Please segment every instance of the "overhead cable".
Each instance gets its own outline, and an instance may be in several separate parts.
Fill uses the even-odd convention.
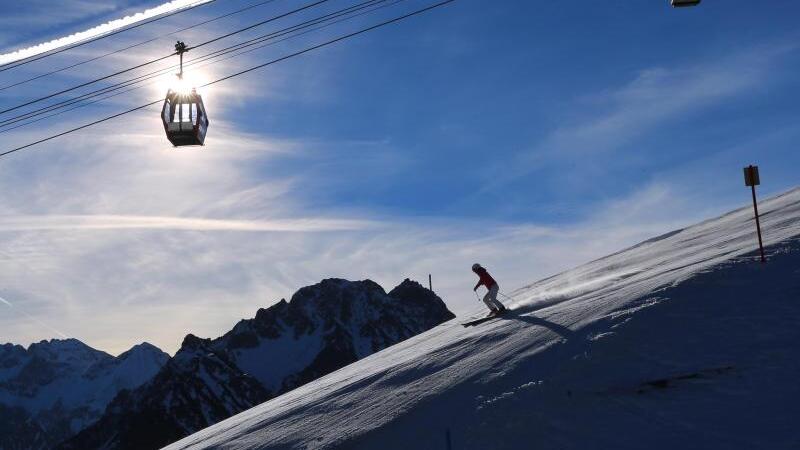
[[[49,111],[44,111],[31,116],[0,122],[0,134],[4,133],[39,122],[46,119],[95,104],[155,84],[158,80],[140,84],[143,80],[139,80],[124,86],[131,88],[111,93],[115,89],[99,93],[88,97],[76,99],[68,105],[64,105]],[[201,68],[248,53],[303,35],[325,28],[343,21],[352,19],[372,12],[381,9],[395,5],[407,0],[394,0],[390,3],[374,6],[371,9],[354,14],[299,32],[294,33],[284,38],[272,41],[222,57],[215,57],[216,59],[198,65],[197,68]],[[90,101],[86,100],[99,96],[101,98]],[[154,76],[147,79],[158,78],[161,76]],[[12,126],[11,125],[22,121],[23,123]],[[66,107],[77,103],[77,106]],[[46,114],[53,111],[58,111],[51,114]],[[39,117],[32,120],[33,117]]]
[[[43,101],[96,83],[146,66],[169,58],[177,54],[174,52],[169,54],[105,76],[38,98],[0,111],[0,115]],[[317,0],[317,1],[296,9],[268,19],[249,26],[199,44],[191,48],[196,48],[251,29],[299,12],[329,1],[330,0]]]
[[[276,0],[265,0],[228,13],[182,28],[160,36],[143,41],[94,57],[42,74],[11,84],[0,87],[0,91],[25,84],[43,78],[92,62],[153,42],[163,39],[168,36],[173,36],[177,34],[220,20],[275,1]],[[181,12],[187,11],[183,9]]]
[[[198,86],[200,88],[207,87],[263,68],[333,44],[409,18],[448,4],[457,0],[445,0],[440,2],[371,26],[324,42],[290,54],[226,76],[202,85]],[[159,99],[95,121],[94,121],[24,145],[1,152],[0,157],[2,157],[66,135],[74,132],[82,130],[136,111],[142,110],[164,101]]]
[[[368,0],[361,3],[279,30],[218,50],[209,53],[187,61],[183,67],[191,67],[201,62],[213,59],[222,60],[221,56],[298,31],[307,28],[365,9],[380,3],[384,3],[390,0]],[[97,97],[151,79],[163,76],[180,66],[174,65],[151,72],[108,86],[62,101],[20,114],[16,116],[0,120],[0,128],[63,108],[70,106],[81,101]]]

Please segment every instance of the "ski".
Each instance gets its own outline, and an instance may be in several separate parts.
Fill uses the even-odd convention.
[[[508,308],[502,312],[498,313],[492,313],[484,317],[479,318],[470,320],[466,322],[461,323],[462,326],[467,327],[478,325],[480,324],[502,316],[504,313],[508,312]]]

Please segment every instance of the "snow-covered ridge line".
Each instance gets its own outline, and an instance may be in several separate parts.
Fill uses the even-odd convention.
[[[582,420],[572,426],[602,434],[606,445],[618,444],[621,436],[648,429],[667,429],[680,421],[679,416],[635,424],[648,409],[631,414],[628,408],[613,409],[633,428],[615,428],[604,413],[621,399],[595,403],[596,395],[618,395],[675,383],[690,387],[695,378],[719,378],[719,383],[733,382],[720,367],[759,367],[748,358],[764,352],[735,350],[760,345],[751,332],[730,344],[738,326],[763,327],[756,319],[787,322],[797,311],[770,316],[738,313],[734,307],[749,307],[754,283],[765,282],[764,304],[796,305],[781,298],[799,289],[796,275],[800,271],[800,188],[759,203],[765,242],[774,261],[762,266],[757,262],[757,243],[752,209],[747,207],[659,237],[514,291],[514,310],[510,315],[478,327],[464,328],[452,321],[362,360],[166,447],[170,450],[218,448],[242,449],[313,448],[383,449],[444,448],[444,430],[450,429],[455,440],[454,448],[521,448],[536,442],[518,436],[551,440],[541,448],[586,448],[593,436],[570,433],[564,420],[580,411]],[[693,415],[698,409],[694,397],[687,397],[675,411]],[[735,402],[725,403],[725,409],[741,413],[747,401],[737,397]],[[698,439],[697,428],[650,437],[687,436]],[[559,408],[573,396],[581,397],[580,410]],[[591,353],[605,354],[609,363],[595,363]],[[781,333],[798,334],[794,325],[781,328]],[[729,395],[730,387],[713,392],[714,396]],[[515,398],[530,398],[530,404],[516,403]],[[511,427],[501,433],[488,426]],[[677,438],[677,447],[692,445]],[[665,439],[657,449],[674,442]],[[701,351],[703,342],[708,342],[709,350]],[[732,420],[731,430],[741,429]]]
[[[636,284],[645,279],[651,280],[650,287],[654,289],[663,288],[680,282],[694,274],[708,269],[724,261],[746,253],[756,251],[758,247],[752,206],[749,205],[688,227],[658,236],[621,251],[541,281],[516,290],[510,295],[519,304],[531,308],[540,309],[565,301],[579,298],[586,293],[596,295],[607,289],[620,289],[627,284]],[[759,210],[764,232],[764,245],[767,246],[800,235],[800,229],[797,225],[797,216],[800,212],[800,186],[759,203]]]

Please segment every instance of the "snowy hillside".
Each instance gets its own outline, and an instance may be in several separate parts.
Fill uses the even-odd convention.
[[[26,349],[17,345],[7,344],[0,347],[0,422],[17,424],[8,430],[0,429],[0,449],[6,450],[13,449],[48,448],[82,429],[99,418],[108,404],[121,390],[136,388],[153,377],[167,361],[168,355],[150,344],[143,343],[116,357],[94,349],[75,339],[54,340],[32,344]]]
[[[759,204],[769,261],[765,266],[758,263],[752,209],[747,207],[682,230],[675,231],[514,292],[513,313],[470,329],[453,320],[168,446],[170,450],[212,448],[239,449],[295,448],[402,449],[414,448],[445,449],[448,429],[453,449],[718,448],[800,448],[795,420],[800,416],[800,391],[796,378],[800,371],[799,328],[800,310],[800,188]]]
[[[389,293],[371,280],[357,281],[328,279],[297,291],[288,302],[283,300],[268,308],[258,310],[255,318],[239,321],[230,332],[214,340],[188,335],[177,353],[151,381],[135,390],[123,393],[114,399],[101,419],[58,447],[62,450],[121,449],[142,450],[155,449],[195,432],[374,353],[432,328],[455,317],[438,296],[418,283],[407,279]]]

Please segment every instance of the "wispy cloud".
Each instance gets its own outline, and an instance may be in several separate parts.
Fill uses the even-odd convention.
[[[747,93],[766,82],[773,64],[782,57],[798,48],[798,44],[786,42],[748,48],[731,55],[724,55],[702,63],[673,67],[652,67],[638,71],[629,83],[589,96],[575,100],[571,108],[573,119],[565,119],[564,124],[553,130],[540,142],[521,152],[509,161],[495,167],[484,186],[483,192],[500,188],[519,178],[553,165],[568,162],[572,173],[580,173],[576,180],[589,180],[601,175],[597,170],[607,169],[614,156],[629,150],[631,144],[638,138],[678,120],[694,117],[708,107]]]
[[[376,226],[377,223],[364,220],[309,218],[281,220],[228,220],[182,217],[144,216],[109,215],[48,215],[44,216],[22,216],[0,217],[0,231],[69,230],[99,230],[132,229],[169,230],[263,232],[310,232],[360,230]]]
[[[174,0],[153,8],[99,25],[83,31],[29,47],[0,55],[0,64],[6,64],[34,56],[106,34],[160,15],[180,10],[192,6],[209,2],[213,0]]]

